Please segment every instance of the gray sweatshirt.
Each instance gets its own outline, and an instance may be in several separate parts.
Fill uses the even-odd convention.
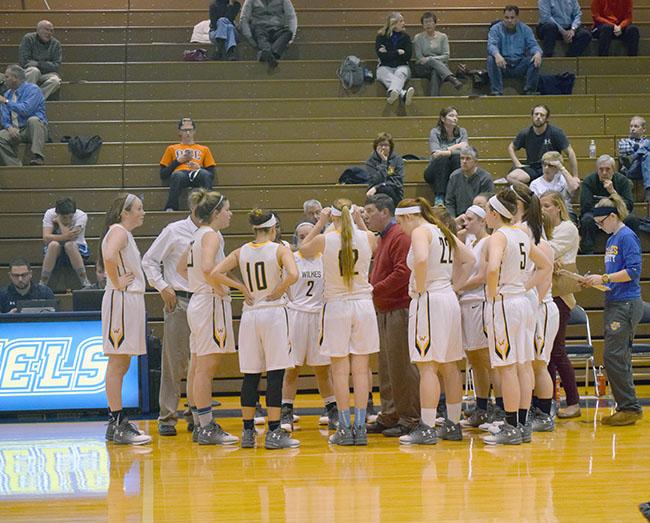
[[[253,39],[253,32],[255,27],[259,27],[269,29],[276,29],[284,27],[288,28],[292,33],[295,39],[297,28],[297,17],[293,6],[290,0],[245,0],[241,10],[240,21],[240,27],[243,34],[249,41]]]
[[[41,41],[38,37],[36,32],[25,34],[20,43],[19,50],[19,65],[24,68],[27,67],[28,62],[33,61],[38,62],[38,69],[44,74],[58,71],[62,61],[62,54],[60,42],[57,39],[53,38],[47,43]]]

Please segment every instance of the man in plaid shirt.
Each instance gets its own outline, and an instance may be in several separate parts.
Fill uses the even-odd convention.
[[[650,202],[650,139],[645,137],[646,127],[646,120],[639,116],[633,116],[630,122],[629,133],[629,137],[620,139],[618,143],[618,152],[621,168],[621,172],[632,179],[642,179],[645,192],[645,200]]]

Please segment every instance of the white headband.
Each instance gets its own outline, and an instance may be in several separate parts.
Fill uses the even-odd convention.
[[[253,225],[253,229],[258,229],[269,228],[275,225],[276,225],[277,221],[276,216],[272,215],[270,219],[263,223],[258,225]]]
[[[335,216],[338,217],[342,216],[342,212],[334,207],[330,207],[331,211],[331,213],[330,211],[331,216]]]
[[[512,213],[502,204],[495,195],[490,198],[488,202],[491,207],[498,213],[505,218],[512,219],[513,217]]]
[[[127,207],[129,207],[137,198],[138,197],[131,193],[129,193],[126,198],[120,213],[126,211]]]
[[[525,204],[527,203],[524,198],[522,198],[516,190],[512,184],[510,187],[510,189],[516,196],[518,200]]]
[[[407,215],[412,214],[421,214],[421,207],[418,205],[414,206],[406,207],[399,208],[399,207],[395,209],[395,216]]]
[[[471,212],[477,216],[483,219],[485,218],[486,214],[485,210],[477,205],[473,205],[468,208],[466,212]]]
[[[314,227],[314,223],[305,221],[300,223],[295,227],[295,231],[297,232],[299,228],[300,228],[303,226],[308,225],[312,227]]]

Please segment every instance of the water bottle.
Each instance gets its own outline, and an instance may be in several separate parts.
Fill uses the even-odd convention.
[[[596,376],[596,382],[597,396],[600,397],[605,396],[607,392],[607,386],[606,377],[603,371],[603,366],[599,366]]]
[[[595,140],[592,139],[590,142],[589,147],[589,158],[591,159],[595,159],[596,157],[596,145]]]

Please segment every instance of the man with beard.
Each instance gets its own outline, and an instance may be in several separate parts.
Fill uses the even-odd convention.
[[[16,312],[16,302],[25,300],[54,299],[54,294],[49,287],[39,284],[32,284],[32,271],[29,263],[25,258],[19,257],[10,261],[9,268],[9,275],[12,283],[0,290],[0,313]]]
[[[567,154],[569,165],[569,170],[573,176],[579,177],[577,158],[564,132],[559,128],[549,124],[550,110],[546,105],[536,105],[531,110],[532,126],[519,132],[515,138],[508,146],[508,152],[513,163],[513,168],[506,177],[509,183],[517,181],[527,184],[543,175],[541,158],[547,151],[555,151]],[[526,158],[525,163],[521,162],[516,155],[516,151],[523,148],[526,152]]]

